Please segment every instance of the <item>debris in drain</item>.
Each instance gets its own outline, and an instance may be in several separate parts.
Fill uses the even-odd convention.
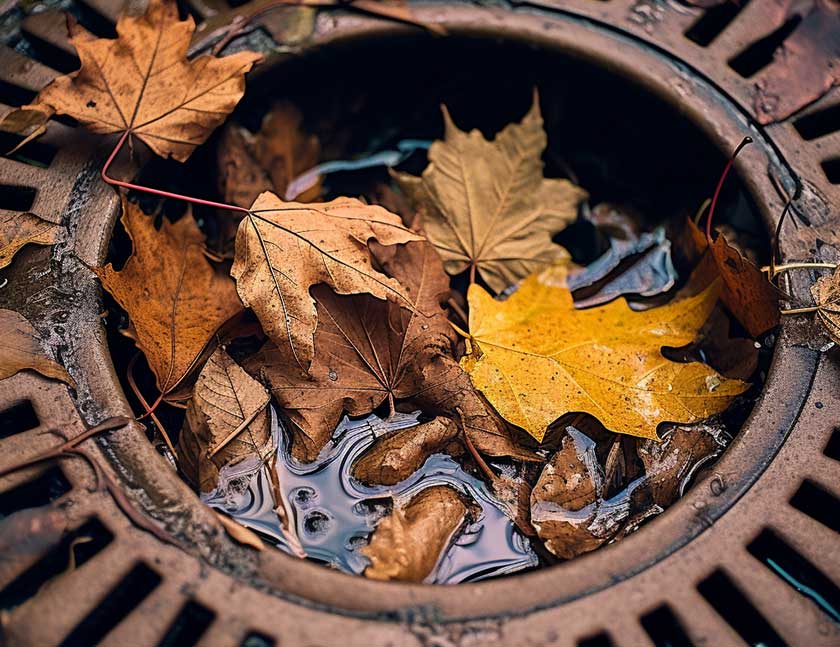
[[[124,211],[105,267],[94,268],[105,289],[115,356],[127,379],[141,419],[155,423],[149,433],[168,443],[183,475],[222,516],[220,523],[243,546],[259,547],[259,537],[289,553],[371,578],[447,583],[473,581],[548,565],[623,539],[672,504],[709,467],[741,425],[761,385],[779,316],[815,316],[837,342],[840,274],[830,263],[758,266],[750,256],[762,251],[732,245],[712,228],[717,204],[742,217],[750,208],[721,193],[731,159],[712,198],[704,231],[682,211],[654,220],[631,204],[601,202],[598,183],[550,177],[543,162],[548,140],[536,91],[530,111],[489,140],[478,130],[462,131],[444,107],[444,138],[428,145],[411,120],[376,131],[361,148],[347,128],[286,102],[243,109],[215,143],[220,197],[207,196],[207,155],[147,175],[174,190],[157,189],[107,174],[114,160],[130,161],[123,145],[148,145],[152,153],[185,161],[228,116],[244,93],[244,75],[261,56],[251,53],[186,59],[193,19],[181,20],[172,0],[151,0],[146,15],[120,18],[116,39],[97,39],[74,26],[72,42],[84,61],[108,51],[116,57],[107,66],[57,78],[29,105],[11,113],[2,126],[34,139],[54,111],[71,115],[96,133],[121,133],[101,177],[119,191]],[[65,370],[43,354],[36,331],[17,313],[2,311],[12,344],[0,344],[2,377],[30,368],[71,383]],[[0,222],[0,261],[7,266],[25,242],[54,244],[52,232],[22,226],[38,216]],[[814,303],[801,303],[775,286],[777,274],[802,269],[826,272],[813,286]],[[152,36],[170,44],[157,67],[122,65],[140,57]],[[171,539],[122,501],[126,515],[167,542]],[[102,95],[98,81],[120,74],[117,96]],[[391,17],[411,21],[409,10],[399,8]],[[734,217],[725,225],[737,234],[742,225]],[[124,72],[155,68],[154,77]],[[137,195],[157,195],[142,208]],[[243,25],[231,25],[222,45]]]

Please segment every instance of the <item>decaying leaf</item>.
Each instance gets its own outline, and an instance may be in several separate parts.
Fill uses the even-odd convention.
[[[721,279],[720,298],[732,314],[744,327],[752,337],[758,337],[779,324],[778,291],[756,265],[741,255],[736,249],[729,245],[723,235],[718,234],[710,246],[703,234],[690,219],[688,225],[693,240],[699,251],[705,250],[699,271],[718,275]]]
[[[507,301],[496,301],[478,285],[469,286],[471,351],[461,361],[476,386],[503,417],[541,441],[549,425],[566,412],[592,413],[611,431],[655,439],[657,425],[662,422],[696,422],[724,409],[735,397],[750,386],[738,380],[728,380],[698,361],[685,364],[668,361],[661,353],[662,346],[681,347],[691,342],[713,309],[720,289],[717,280],[698,294],[676,300],[664,306],[640,312],[631,311],[623,298],[589,310],[576,310],[565,284],[565,267],[559,266],[527,278]]]
[[[811,288],[812,295],[818,308],[816,316],[827,333],[836,344],[840,344],[840,266],[832,274],[820,277]]]
[[[28,244],[51,245],[55,243],[60,230],[58,225],[43,219],[35,214],[27,212],[7,212],[0,216],[0,268],[7,267],[11,262],[15,254],[23,247]]]
[[[280,196],[284,195],[291,180],[318,164],[320,155],[320,145],[317,136],[305,134],[302,129],[302,115],[294,105],[284,100],[267,113],[263,119],[260,131],[255,134],[233,123],[225,129],[219,148],[218,162],[221,187],[225,200],[246,208],[250,207],[262,192],[271,191]],[[299,202],[309,202],[317,199],[321,192],[321,180],[316,178],[314,185],[295,198]]]
[[[20,314],[11,310],[0,309],[0,380],[10,377],[23,370],[34,370],[46,377],[63,381],[75,389],[75,383],[65,369],[60,365],[46,356],[43,349],[41,340],[33,326]]]
[[[805,3],[782,0],[767,7],[780,27],[796,16],[801,17],[801,21],[774,53],[773,62],[760,72],[754,84],[754,110],[760,123],[767,124],[785,119],[829,92],[833,86],[840,84],[840,70],[837,61],[840,56],[840,6],[831,0],[811,0]]]
[[[135,340],[156,377],[158,389],[164,394],[171,392],[193,368],[196,359],[222,324],[242,310],[233,282],[222,272],[215,269],[204,255],[205,238],[189,211],[174,224],[165,219],[160,230],[155,230],[153,218],[144,214],[137,205],[123,199],[122,223],[132,241],[133,253],[120,271],[116,271],[111,264],[95,270],[104,287],[129,314],[130,325],[126,334]]]
[[[193,397],[188,408],[186,421],[181,438],[183,471],[194,483],[198,483],[202,492],[210,491],[217,486],[219,468],[248,456],[256,455],[267,461],[272,458],[274,450],[267,407],[270,398],[265,388],[237,365],[224,349],[220,348],[213,353],[201,372],[196,383]]]
[[[640,440],[638,444],[638,454],[644,464],[645,472],[645,485],[649,489],[654,504],[665,508],[671,505],[681,494],[684,487],[703,464],[717,456],[727,444],[728,436],[719,422],[715,420],[694,425],[672,425],[663,431],[661,442],[648,439]]]
[[[391,486],[403,481],[420,468],[430,455],[440,452],[451,442],[458,438],[460,431],[458,426],[452,419],[438,417],[433,420],[412,428],[399,431],[377,440],[356,462],[352,467],[352,475],[357,479],[368,484]]]
[[[449,547],[467,517],[468,509],[458,492],[448,486],[435,486],[423,490],[403,506],[395,506],[391,514],[380,521],[372,535],[369,544],[362,549],[362,553],[370,559],[371,563],[363,574],[371,579],[421,582],[432,573],[445,550]]]
[[[420,178],[404,174],[395,175],[400,186],[421,213],[424,232],[443,258],[446,271],[454,275],[469,269],[476,271],[494,292],[499,293],[529,274],[542,269],[556,260],[569,257],[566,250],[552,241],[552,236],[576,218],[579,203],[586,198],[587,193],[567,180],[543,178],[541,157],[547,142],[536,94],[533,106],[521,123],[508,125],[490,142],[477,129],[467,133],[457,128],[444,107],[445,141],[435,141],[429,152],[430,163]]]
[[[264,550],[264,545],[258,535],[252,531],[229,517],[214,510],[216,517],[224,528],[226,533],[237,542],[245,546],[251,547],[258,551]]]
[[[71,116],[94,132],[102,134],[127,132],[143,141],[158,155],[184,161],[230,113],[244,93],[244,76],[262,56],[252,52],[241,52],[222,58],[203,55],[189,62],[186,57],[194,27],[193,18],[180,21],[175,0],[150,0],[146,13],[140,16],[123,15],[117,22],[117,39],[97,38],[74,22],[70,22],[71,41],[81,61],[81,70],[57,78],[42,90],[32,107],[47,116],[50,110]],[[24,121],[31,130],[31,119]],[[20,121],[13,112],[11,118]]]
[[[269,192],[261,194],[239,226],[236,241],[236,256],[231,272],[243,303],[254,310],[266,333],[283,353],[303,371],[307,371],[314,355],[313,337],[318,319],[315,302],[309,292],[311,286],[323,283],[339,294],[368,293],[381,300],[389,299],[410,307],[411,302],[403,287],[398,282],[373,268],[367,242],[373,239],[386,246],[423,239],[402,226],[399,217],[379,207],[366,205],[353,198],[340,198],[331,202],[306,205],[294,202],[286,203]]]
[[[604,474],[597,460],[594,442],[574,427],[568,427],[558,450],[544,468],[531,494],[531,522],[548,550],[559,557],[569,559],[597,548],[617,533],[629,512],[629,504],[613,510],[604,498],[605,490]]]

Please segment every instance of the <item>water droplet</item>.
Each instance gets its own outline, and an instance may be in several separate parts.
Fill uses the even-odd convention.
[[[306,509],[312,506],[318,499],[318,494],[313,488],[305,486],[292,489],[289,495],[294,504],[301,509]]]
[[[329,529],[331,522],[330,517],[324,512],[320,510],[313,510],[305,516],[303,524],[304,531],[309,535],[314,536],[325,535]]]
[[[335,382],[338,378],[337,372],[331,369],[328,374],[329,379]]]

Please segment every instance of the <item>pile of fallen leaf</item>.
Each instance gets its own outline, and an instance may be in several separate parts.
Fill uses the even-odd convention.
[[[323,160],[319,140],[303,131],[301,115],[287,102],[270,109],[256,134],[232,122],[223,131],[218,152],[220,200],[211,241],[190,210],[175,220],[146,213],[125,192],[148,188],[105,178],[123,188],[121,225],[131,242],[131,253],[119,270],[110,264],[94,269],[117,310],[128,314],[122,333],[133,340],[146,364],[133,359],[126,369],[143,419],[151,419],[184,477],[203,493],[215,489],[221,468],[255,456],[270,467],[278,459],[270,409],[280,413],[296,462],[313,462],[325,448],[342,417],[420,411],[426,422],[379,439],[351,468],[354,479],[384,486],[404,481],[435,453],[445,452],[483,479],[545,561],[570,558],[619,539],[674,502],[702,466],[721,452],[735,428],[727,430],[726,416],[756,380],[760,342],[779,322],[778,291],[755,266],[721,236],[704,235],[691,220],[671,232],[640,232],[637,220],[608,204],[589,209],[587,191],[568,180],[544,178],[541,157],[547,142],[536,94],[530,112],[488,141],[479,131],[460,131],[444,108],[444,137],[428,149],[428,165],[419,177],[395,171],[376,196],[321,199],[326,189],[317,173],[296,201],[283,200],[293,181]],[[43,130],[52,114],[68,114],[95,132],[121,134],[116,150],[138,139],[159,155],[184,161],[224,120],[244,93],[244,75],[260,57],[251,53],[185,58],[193,21],[179,19],[173,2],[153,0],[145,16],[121,18],[116,39],[98,39],[70,25],[83,68],[48,85],[33,103],[9,115],[0,126],[30,139]],[[424,580],[474,513],[474,504],[449,487],[426,489],[382,518],[363,551],[370,559],[370,578]],[[14,331],[13,350],[2,355],[0,377],[28,367],[71,383],[66,371],[43,356],[33,328],[16,313],[1,312],[0,324]],[[53,244],[60,226],[33,214],[5,217],[0,234],[0,262],[5,266],[25,243]],[[591,223],[608,250],[588,267],[579,266],[554,237],[580,218]],[[837,273],[816,284],[814,309],[836,339],[839,294]],[[186,411],[180,433],[158,421],[163,406]],[[670,260],[672,244],[694,266],[689,276],[677,277]],[[154,377],[155,394],[136,385],[145,365]],[[274,507],[288,530],[290,526],[277,482]],[[259,542],[228,519],[224,523],[240,540]]]

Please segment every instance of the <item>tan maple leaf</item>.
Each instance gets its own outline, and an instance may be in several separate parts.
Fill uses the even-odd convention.
[[[133,243],[133,253],[120,271],[115,270],[111,264],[95,270],[104,287],[129,314],[130,326],[126,334],[133,338],[144,355],[156,377],[158,389],[164,394],[173,390],[194,367],[196,360],[221,325],[242,310],[234,284],[228,276],[211,265],[204,253],[205,238],[189,211],[174,224],[165,219],[160,230],[155,230],[153,218],[144,214],[137,205],[123,198],[122,222]]]
[[[272,193],[267,192],[260,195],[237,230],[235,259],[231,272],[243,303],[255,312],[266,333],[283,353],[302,370],[307,371],[314,355],[313,337],[317,322],[315,302],[309,292],[311,286],[323,283],[339,294],[369,293],[378,299],[390,299],[410,306],[411,302],[400,283],[373,268],[367,241],[376,240],[385,246],[423,239],[402,225],[399,217],[378,206],[367,205],[353,198],[340,198],[328,203],[301,204],[294,202],[285,203]]]
[[[8,212],[0,216],[0,268],[4,268],[10,264],[15,254],[23,247],[28,244],[51,245],[55,243],[59,232],[59,226],[32,213],[26,212]]]
[[[820,277],[811,288],[811,292],[816,304],[816,315],[827,333],[836,344],[840,344],[840,266],[834,270],[833,274]]]
[[[553,236],[576,218],[578,205],[588,196],[585,191],[565,179],[544,179],[541,157],[547,142],[536,93],[533,106],[521,122],[508,125],[490,142],[477,129],[467,133],[457,128],[444,106],[445,139],[434,143],[429,152],[430,163],[420,178],[400,173],[395,174],[398,183],[421,213],[424,232],[441,255],[448,273],[454,275],[469,269],[473,273],[477,272],[492,290],[499,293],[517,281],[559,259],[568,257],[566,250],[552,241]]]
[[[69,115],[94,132],[102,134],[125,132],[142,140],[158,155],[184,161],[230,113],[244,93],[244,76],[262,56],[252,52],[241,52],[222,58],[204,55],[188,61],[187,52],[195,26],[192,16],[180,21],[175,0],[150,0],[145,14],[138,16],[122,15],[116,25],[117,39],[97,38],[71,20],[71,42],[81,62],[79,71],[56,78],[40,92],[34,104],[23,108],[26,118],[14,113],[7,119],[36,134],[40,131],[32,119],[42,118],[45,122],[52,112]]]
[[[461,362],[477,387],[503,417],[541,441],[549,425],[566,413],[577,412],[594,414],[610,431],[657,439],[656,427],[662,422],[696,422],[725,409],[735,396],[749,388],[748,383],[724,377],[700,362],[678,363],[663,357],[661,347],[681,347],[691,343],[713,309],[721,289],[718,279],[697,294],[676,300],[666,305],[639,312],[631,310],[623,298],[598,307],[577,311],[565,282],[565,267],[559,266],[528,278],[507,301],[497,301],[477,285],[469,286],[471,352]]]

